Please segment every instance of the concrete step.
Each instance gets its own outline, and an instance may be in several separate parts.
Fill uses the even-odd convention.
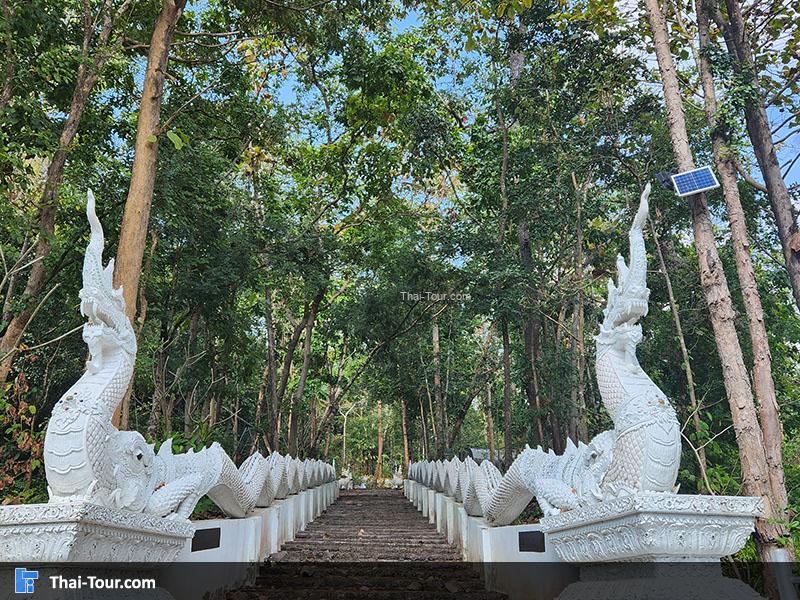
[[[227,600],[414,600],[500,600],[506,596],[485,591],[480,577],[470,564],[461,562],[460,553],[407,500],[399,490],[355,490],[341,493],[339,500],[302,532],[298,532],[294,541],[288,542],[260,568],[259,575],[252,586],[228,593]]]
[[[460,592],[452,593],[445,591],[417,591],[409,589],[400,589],[392,591],[376,591],[368,589],[352,590],[317,590],[299,589],[292,587],[284,589],[262,590],[248,588],[228,593],[227,600],[412,600],[501,600],[507,597],[503,595],[484,591],[468,593]]]
[[[396,590],[403,585],[402,580],[398,582],[398,574],[384,575],[377,574],[361,575],[331,575],[302,578],[290,574],[281,576],[272,575],[265,577],[259,576],[252,589],[265,590],[271,590],[288,588],[299,585],[304,589],[352,590],[391,591]],[[436,591],[453,593],[449,590],[457,590],[465,592],[484,592],[483,584],[477,575],[470,579],[464,577],[462,572],[451,572],[448,578],[430,576],[422,579],[416,572],[414,580],[406,582],[406,589],[413,591]],[[407,568],[405,576],[409,575]]]

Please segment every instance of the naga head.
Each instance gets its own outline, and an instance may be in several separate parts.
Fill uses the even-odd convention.
[[[155,454],[153,445],[147,444],[144,438],[140,433],[133,431],[121,431],[114,434],[109,451],[109,457],[114,467],[116,486],[109,498],[113,506],[141,512],[152,492],[154,484]]]
[[[586,445],[582,447],[582,475],[580,496],[583,502],[590,504],[603,500],[600,485],[605,474],[611,465],[616,437],[616,433],[613,429],[601,433],[596,436]]]
[[[83,338],[89,348],[91,356],[87,364],[89,370],[94,373],[101,368],[104,352],[119,348],[132,356],[136,355],[136,338],[129,320],[125,313],[125,303],[121,287],[114,289],[113,283],[114,259],[110,260],[107,266],[103,267],[104,232],[95,212],[95,199],[91,190],[88,190],[86,212],[90,227],[90,239],[86,249],[83,267],[83,286],[79,293],[81,314],[89,319],[83,330]]]
[[[648,200],[651,184],[647,184],[641,196],[639,208],[635,216],[629,233],[630,247],[630,257],[628,265],[622,256],[617,256],[617,284],[610,278],[608,282],[608,298],[600,333],[597,339],[600,344],[611,346],[622,352],[634,350],[642,338],[641,328],[638,324],[639,319],[648,313],[649,290],[646,285],[647,263],[643,234],[643,229],[648,213]]]

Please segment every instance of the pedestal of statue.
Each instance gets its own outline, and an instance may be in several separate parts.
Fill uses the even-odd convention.
[[[87,502],[17,505],[0,507],[0,562],[26,563],[76,562],[173,562],[189,538],[193,537],[194,525],[186,519],[168,519],[141,513],[103,507]]]
[[[759,599],[755,591],[741,581],[723,576],[719,562],[721,558],[735,553],[743,547],[754,529],[755,519],[764,512],[761,498],[670,494],[664,493],[640,493],[561,513],[541,520],[542,528],[559,558],[567,562],[580,563],[580,581],[570,585],[559,596],[559,600],[624,598],[629,599],[667,600],[675,598],[704,600],[717,599]]]

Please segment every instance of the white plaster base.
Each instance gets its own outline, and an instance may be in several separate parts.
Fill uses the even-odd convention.
[[[313,518],[309,509],[309,497],[311,493],[310,490],[303,490],[297,494],[296,505],[297,509],[295,516],[295,532],[304,531],[307,523]]]
[[[425,491],[425,495],[427,499],[428,511],[428,517],[429,523],[434,524],[436,523],[437,513],[437,502],[436,498],[438,493],[434,490],[426,488]]]
[[[544,551],[524,551],[521,542],[521,534],[541,533],[541,526],[537,524],[491,527],[482,519],[468,517],[478,522],[472,532],[473,537],[481,536],[482,545],[482,562],[484,583],[487,589],[505,594],[512,600],[548,600],[555,597],[578,578],[578,570],[575,566],[560,562],[546,534],[544,534]]]
[[[321,515],[325,508],[324,505],[324,498],[322,492],[322,490],[318,490],[314,495],[311,507],[314,512],[314,519]]]
[[[638,562],[660,560],[671,562],[686,561],[716,561],[736,552],[744,546],[754,528],[755,518],[763,512],[763,504],[760,498],[642,493],[627,496],[544,518],[541,523],[561,559],[570,562],[592,562],[634,560]]]
[[[143,562],[172,562],[178,555],[185,544],[193,536],[194,528],[190,521],[164,519],[151,515],[107,508],[85,502],[64,504],[42,504],[7,506],[0,507],[0,562]]]
[[[279,524],[280,528],[279,539],[280,545],[294,540],[294,505],[293,496],[290,496],[285,499],[275,501],[274,504],[278,506],[280,510],[280,519]]]
[[[447,539],[450,544],[461,550],[461,524],[458,513],[459,508],[462,507],[461,503],[456,502],[453,498],[446,497],[445,501],[446,507],[446,519]]]
[[[289,497],[293,504],[294,522],[292,535],[292,539],[294,539],[295,535],[300,529],[302,521],[303,498],[298,494]]]
[[[177,558],[178,562],[222,562],[239,563],[258,562],[261,558],[262,513],[240,519],[212,519],[193,522],[198,533],[203,530],[219,528],[219,547],[192,551],[191,539],[185,544]]]
[[[327,488],[322,486],[307,490],[306,503],[307,522],[310,522],[317,518],[321,513],[319,509],[324,503],[325,494],[327,493]]]
[[[735,553],[744,546],[754,528],[756,517],[763,513],[763,504],[760,498],[641,493],[562,513],[542,520],[542,525],[560,558],[569,562],[586,563],[581,568],[580,581],[571,585],[558,597],[562,600],[629,598],[705,600],[712,599],[750,599],[760,597],[741,581],[725,578],[716,562],[722,557]],[[615,561],[629,561],[637,564],[622,565]],[[674,563],[699,563],[678,566]]]
[[[468,562],[478,563],[483,561],[483,545],[484,535],[483,530],[490,527],[482,518],[473,517],[468,515],[462,505],[459,510],[461,519],[462,541],[462,559]]]
[[[272,506],[267,508],[258,508],[254,510],[254,514],[261,517],[261,522],[260,526],[261,530],[259,560],[262,560],[280,549],[279,537],[280,527],[280,509],[276,506]]]
[[[446,496],[442,493],[436,492],[434,496],[435,508],[436,512],[435,521],[438,532],[446,535],[447,521],[447,516],[445,500]]]

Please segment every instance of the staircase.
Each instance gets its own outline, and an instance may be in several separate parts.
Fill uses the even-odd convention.
[[[503,599],[503,595],[485,591],[479,575],[470,564],[461,562],[460,554],[404,497],[400,490],[355,490],[341,493],[339,500],[292,541],[287,543],[263,565],[253,586],[228,593],[227,600],[373,600],[440,599],[463,600]]]

